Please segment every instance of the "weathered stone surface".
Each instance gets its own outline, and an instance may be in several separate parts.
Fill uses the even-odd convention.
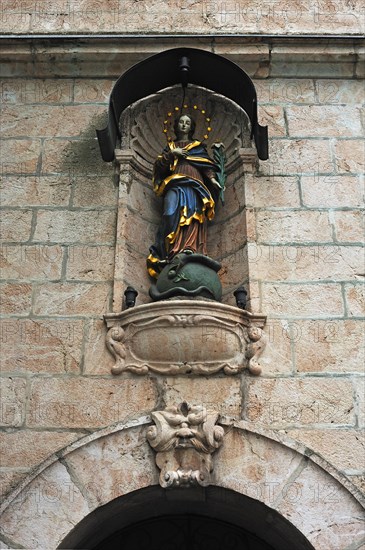
[[[0,468],[0,495],[3,497],[9,492],[27,475],[28,471],[25,467],[19,470],[15,469],[6,469]],[[4,548],[8,548],[6,545]]]
[[[268,320],[265,326],[265,332],[267,336],[267,343],[264,351],[260,358],[260,364],[266,376],[271,376],[281,373],[289,374],[293,371],[292,351],[291,347],[293,338],[292,329],[293,322],[282,319],[268,319]]]
[[[337,244],[321,245],[301,245],[293,246],[289,245],[279,246],[248,243],[248,251],[249,269],[251,278],[266,281],[314,281],[318,280],[343,281],[360,278],[363,271],[362,248],[358,246],[341,246]]]
[[[363,378],[354,379],[354,385],[356,393],[357,411],[358,420],[358,424],[360,428],[365,428],[365,382]]]
[[[259,123],[262,125],[268,125],[269,136],[286,136],[287,134],[286,126],[284,116],[283,108],[279,106],[275,105],[261,106],[259,112]]]
[[[117,188],[113,176],[76,176],[73,178],[74,184],[73,207],[86,207],[105,206],[116,207],[117,203]]]
[[[355,317],[358,316],[364,317],[365,313],[365,292],[364,288],[362,284],[346,284],[345,287],[345,297],[349,316]]]
[[[146,439],[145,430],[131,428],[124,432],[119,432],[97,440],[73,453],[69,454],[66,459],[69,468],[77,473],[77,477],[83,486],[93,507],[102,505],[124,494],[140,488],[158,483],[158,474],[152,451]],[[101,463],[107,467],[100,468]]]
[[[361,505],[351,496],[349,492],[334,479],[324,476],[323,471],[311,462],[293,480],[289,480],[282,493],[282,499],[275,508],[302,531],[317,550],[326,550],[330,548],[343,549],[348,548],[348,542],[360,539],[363,532],[363,511]]]
[[[332,241],[332,229],[326,212],[312,212],[297,210],[292,211],[272,212],[259,211],[257,214],[257,233],[259,242],[287,243],[304,242],[325,242]]]
[[[29,240],[31,233],[32,210],[3,210],[1,214],[0,233],[1,240],[4,241],[24,242]]]
[[[153,191],[152,186],[152,175],[149,184],[150,188],[143,185],[133,179],[132,183],[129,189],[119,189],[120,196],[124,201],[120,201],[120,205],[127,204],[130,209],[136,214],[146,220],[151,221],[157,224],[160,222],[163,205],[163,197],[157,197]]]
[[[27,420],[27,427],[98,428],[126,420],[149,411],[155,407],[157,396],[154,381],[146,378],[140,379],[111,379],[79,378],[74,377],[61,379],[35,379],[31,381],[29,409]]]
[[[21,316],[28,315],[31,309],[32,291],[32,287],[30,284],[4,283],[0,283],[1,293],[0,311],[4,314],[15,314]]]
[[[166,377],[163,382],[164,398],[165,406],[172,406],[186,401],[192,405],[201,405],[207,408],[207,412],[216,412],[223,416],[239,417],[241,410],[241,402],[240,379],[205,378],[201,379],[184,378]]]
[[[365,219],[362,211],[359,210],[355,211],[334,212],[334,216],[336,235],[339,242],[364,242],[364,237]]]
[[[227,430],[223,445],[215,462],[215,477],[220,481],[220,485],[230,488],[240,493],[261,501],[271,508],[282,493],[288,478],[294,473],[303,458],[294,451],[280,447],[276,442],[272,441],[268,443],[252,434],[234,430]]]
[[[83,326],[82,321],[75,320],[3,319],[0,325],[0,341],[2,357],[1,368],[4,372],[49,373],[79,373],[82,354]]]
[[[326,79],[324,80],[318,79],[315,83],[318,96],[318,100],[320,103],[335,104],[363,104],[365,95],[364,92],[363,83],[359,80],[354,80],[350,79],[344,80],[336,80]]]
[[[4,176],[3,181],[0,188],[2,205],[13,206],[65,206],[69,203],[72,179],[68,176],[33,176],[21,175],[19,176]]]
[[[0,266],[2,278],[7,279],[32,280],[55,280],[60,279],[62,270],[63,250],[60,246],[34,245],[30,246],[24,245],[12,245],[2,245],[0,249]]]
[[[3,531],[5,536],[26,548],[56,548],[61,541],[84,516],[91,512],[79,489],[71,479],[65,467],[59,463],[56,463],[32,481],[26,492],[21,492],[6,510],[3,515]]]
[[[246,177],[245,193],[247,206],[254,207],[299,207],[300,203],[298,183],[296,177],[281,177],[277,176],[267,177],[260,177],[254,176],[250,178]]]
[[[118,218],[117,237],[117,245],[125,246],[126,242],[135,250],[147,257],[149,253],[149,248],[155,241],[157,229],[157,224],[153,223],[148,220],[144,219],[139,215],[126,208],[124,208],[119,210]],[[131,227],[133,227],[133,232],[131,235]]]
[[[85,375],[104,375],[109,374],[114,363],[113,357],[108,351],[105,344],[107,329],[104,321],[100,320],[90,320],[86,323],[85,332],[84,370]]]
[[[289,176],[293,175],[307,173],[308,175],[327,172],[332,173],[333,169],[329,142],[321,139],[315,140],[297,139],[293,140],[283,139],[271,140],[270,147],[270,157],[268,161],[260,162],[260,172],[265,175],[278,175]]]
[[[69,79],[49,79],[15,79],[7,78],[2,81],[1,86],[1,100],[4,105],[28,105],[44,103],[71,103],[73,94],[73,80]]]
[[[19,175],[32,174],[36,172],[41,153],[41,140],[37,139],[32,140],[28,139],[3,139],[1,142],[1,149],[3,162],[1,168],[3,174],[17,174]]]
[[[121,243],[115,247],[115,259],[114,290],[113,297],[116,313],[121,311],[125,300],[124,293],[128,285],[138,290],[137,304],[148,303],[152,300],[147,293],[152,281],[148,274],[146,266],[146,260],[149,242],[142,248],[142,253],[129,246]]]
[[[4,433],[0,433],[0,444],[3,449],[7,448],[8,450],[2,461],[2,467],[34,467],[51,455],[79,438],[81,434],[69,432],[40,432],[25,429],[25,430]]]
[[[262,303],[261,296],[261,285],[258,281],[252,280],[251,281],[249,287],[249,292],[247,306],[248,311],[260,311],[262,310],[261,303]]]
[[[365,359],[363,343],[364,335],[364,327],[362,321],[340,320],[310,320],[306,321],[295,321],[294,342],[296,367],[298,371],[305,372],[363,372]]]
[[[10,377],[6,378],[0,378],[1,392],[1,398],[2,402],[1,409],[1,425],[7,427],[20,427],[24,422],[25,417],[26,393],[26,382],[25,378]]]
[[[74,84],[74,103],[108,103],[110,94],[115,82],[114,80],[106,79],[91,80],[89,79],[75,79]]]
[[[264,5],[253,0],[244,5],[239,4],[193,3],[183,4],[176,0],[161,4],[161,0],[154,0],[148,3],[144,0],[136,5],[132,0],[126,0],[122,5],[116,0],[108,1],[104,0],[95,5],[91,5],[83,0],[74,5],[61,3],[56,10],[46,4],[22,4],[22,8],[14,9],[14,4],[9,0],[4,0],[2,30],[7,33],[16,32],[26,33],[105,32],[118,31],[122,22],[124,33],[186,33],[187,28],[192,33],[225,33],[234,34],[241,33],[243,23],[247,33],[283,34],[285,32],[292,34],[326,34],[330,33],[357,34],[363,32],[363,22],[361,16],[361,4],[357,1],[350,6],[343,1],[333,4],[317,4],[312,1],[305,6],[297,1],[289,5]]]
[[[222,267],[218,274],[223,287],[223,292],[229,289],[233,292],[239,286],[247,282],[248,275],[247,249],[245,247],[238,250],[234,253],[225,257],[220,260]]]
[[[103,283],[87,284],[89,283],[48,283],[38,287],[35,291],[34,300],[34,313],[38,315],[54,315],[58,316],[71,315],[100,315],[107,311],[110,299],[111,290],[110,285]]]
[[[327,137],[359,137],[362,135],[361,120],[361,113],[360,108],[356,107],[332,106],[320,106],[313,105],[309,106],[290,106],[286,108],[286,111],[288,119],[289,135],[293,137],[306,137],[310,136]]]
[[[355,486],[355,487],[359,488],[362,493],[364,493],[365,491],[365,475],[356,476],[351,475],[347,475],[347,476],[350,480]],[[361,546],[359,550],[363,550],[363,548]]]
[[[252,422],[267,425],[273,428],[281,429],[287,426],[312,426],[325,424],[330,425],[354,425],[355,418],[352,393],[353,389],[351,381],[335,379],[304,378],[306,379],[249,379],[246,396],[244,396],[244,418]]]
[[[11,106],[7,106],[3,109],[0,135],[13,138],[24,137],[60,137],[77,136],[82,132],[90,135],[94,130],[95,118],[104,113],[105,109],[103,106],[91,105],[36,106],[31,107],[19,105],[15,107]]]
[[[246,222],[247,242],[257,242],[256,214],[253,208],[247,208],[245,214]],[[243,239],[243,243],[245,242]]]
[[[47,138],[44,140],[42,157],[41,174],[46,175],[56,173],[63,175],[71,174],[73,175],[94,176],[96,175],[113,177],[114,171],[113,165],[102,162],[100,155],[100,150],[94,136],[90,134],[88,137],[76,137],[68,139],[60,139]],[[102,127],[105,123],[104,119],[99,121],[94,121],[93,130],[97,127]]]
[[[355,74],[356,78],[363,79],[365,78],[365,66],[364,62],[365,56],[365,52],[364,47],[360,46],[356,49],[357,51],[358,57],[357,61],[355,65]]]
[[[310,78],[351,79],[354,73],[356,60],[351,55],[339,62],[340,55],[336,55],[336,51],[332,52],[327,50],[327,54],[321,47],[309,47],[307,51],[307,60],[303,58],[298,61],[292,57],[288,59],[289,52],[287,46],[282,47],[278,45],[273,48],[271,52],[271,76],[276,77],[281,77],[284,73],[286,77],[295,79]],[[313,56],[321,56],[323,63],[319,63],[313,60]],[[293,50],[290,51],[293,55]]]
[[[364,169],[364,160],[365,158],[364,145],[362,140],[338,140],[335,144],[335,159],[337,170],[340,172],[348,173],[346,172],[355,173],[363,173]]]
[[[285,103],[292,104],[293,102],[298,103],[315,103],[315,83],[310,79],[295,79],[297,80],[282,78],[271,78],[269,79],[254,79],[253,81],[256,89],[259,102],[259,106],[263,103]],[[261,108],[259,107],[259,113]]]
[[[73,211],[63,210],[51,211],[47,210],[45,211],[39,211],[37,218],[37,224],[33,239],[36,242],[82,243],[103,244],[110,244],[114,242],[115,220],[115,212],[106,210]]]
[[[231,183],[228,179],[227,183],[227,187],[225,193],[225,201],[224,205],[219,205],[218,209],[215,216],[215,220],[218,222],[221,221],[228,212],[231,214],[243,209],[246,205],[247,199],[245,196],[245,187],[244,183],[248,175],[243,176],[239,175],[237,180]]]
[[[346,429],[331,429],[301,430],[295,429],[287,432],[289,436],[300,441],[313,450],[322,456],[341,471],[363,470],[363,459],[365,447],[364,435],[362,431]]]
[[[303,176],[301,179],[301,186],[303,201],[303,205],[311,207],[362,207],[364,200],[364,192],[362,183],[359,177],[355,176],[337,175],[332,175],[328,176]],[[338,215],[344,214],[339,212]]]
[[[212,257],[218,260],[224,255],[231,254],[244,245],[246,241],[247,236],[245,214],[241,212],[229,220],[229,223],[214,223],[208,226],[208,254]]]
[[[292,284],[288,283],[278,284],[271,284],[267,283],[262,285],[262,309],[269,314],[276,315],[309,316],[319,316],[343,315],[344,311],[344,305],[342,299],[341,288],[339,284]]]
[[[67,259],[66,276],[67,280],[94,281],[107,281],[113,279],[114,271],[114,247],[100,246],[90,246],[84,245],[82,246],[72,246],[68,247]]]

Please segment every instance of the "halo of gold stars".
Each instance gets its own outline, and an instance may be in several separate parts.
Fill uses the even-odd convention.
[[[164,120],[163,125],[163,132],[168,142],[174,141],[170,134],[171,127],[173,126],[173,121],[180,111],[180,107],[176,106],[168,112]],[[207,124],[205,133],[201,142],[209,138],[209,135],[212,130],[211,123],[211,118],[207,114],[205,109],[198,106],[199,105],[194,104],[190,109],[191,113],[198,112],[204,119],[206,124]],[[181,111],[181,115],[184,114],[183,110],[189,109],[189,105],[185,103]]]

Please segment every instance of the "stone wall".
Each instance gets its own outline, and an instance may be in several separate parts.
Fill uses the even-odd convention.
[[[364,31],[364,6],[360,0],[311,0],[304,3],[297,0],[289,3],[269,1],[264,3],[257,0],[242,2],[235,0],[104,0],[62,0],[34,2],[27,0],[3,0],[1,11],[2,19],[1,24],[2,32],[39,34],[64,33],[98,33],[183,34],[238,34],[242,33],[308,35],[317,34],[358,35]]]
[[[248,261],[250,309],[268,315],[267,331],[269,344],[261,360],[264,372],[258,379],[249,376],[197,378],[113,376],[109,373],[114,360],[105,348],[103,314],[112,310],[117,201],[118,190],[113,166],[102,162],[95,137],[95,128],[103,128],[109,94],[117,76],[129,65],[165,47],[177,47],[177,43],[160,45],[106,42],[103,46],[39,43],[34,47],[9,41],[5,48],[4,78],[1,83],[2,121],[2,273],[1,380],[3,397],[1,423],[3,491],[4,495],[46,458],[89,433],[183,400],[209,405],[225,416],[241,419],[249,425],[284,433],[321,455],[361,488],[362,484],[364,443],[360,432],[364,426],[363,329],[364,303],[362,281],[364,273],[361,253],[363,184],[360,175],[364,167],[362,93],[358,46],[344,44],[295,46],[241,43],[214,44],[215,51],[235,60],[253,77],[258,94],[260,123],[269,125],[270,161],[258,163],[256,171],[245,176],[247,258],[238,253],[233,262]],[[201,47],[214,49],[206,40]],[[186,44],[200,47],[189,39]]]

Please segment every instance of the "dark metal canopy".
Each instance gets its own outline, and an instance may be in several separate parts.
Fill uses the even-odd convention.
[[[207,51],[191,48],[177,48],[162,52],[134,65],[119,78],[114,86],[110,96],[108,115],[108,123],[106,128],[96,131],[103,160],[107,162],[114,160],[114,151],[117,141],[120,137],[119,122],[122,111],[133,103],[160,90],[180,83],[184,86],[191,84],[205,87],[234,101],[246,112],[251,122],[251,138],[254,138],[259,158],[263,160],[268,160],[268,135],[267,126],[261,126],[257,120],[257,97],[255,88],[251,79],[239,66],[223,57]]]

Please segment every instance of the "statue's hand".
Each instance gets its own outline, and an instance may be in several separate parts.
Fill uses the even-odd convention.
[[[185,150],[181,148],[174,148],[172,152],[175,157],[180,158],[185,158],[188,156],[188,152]]]

